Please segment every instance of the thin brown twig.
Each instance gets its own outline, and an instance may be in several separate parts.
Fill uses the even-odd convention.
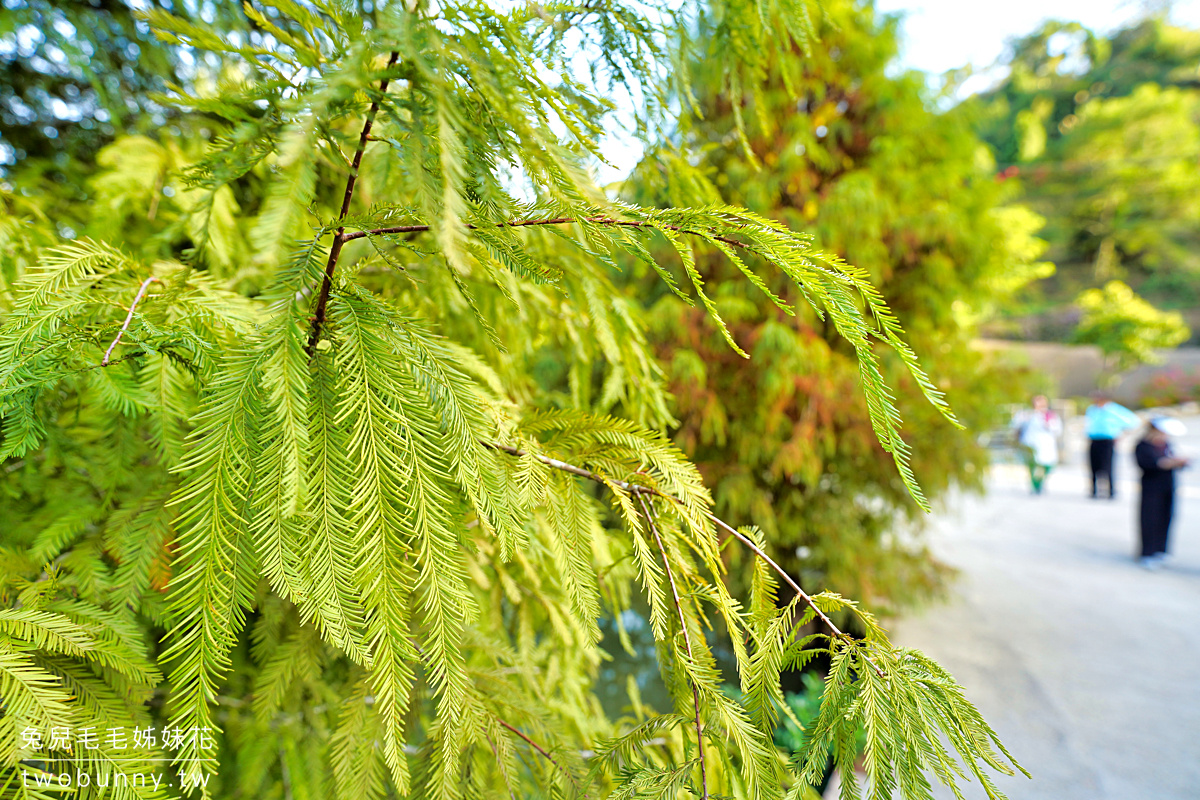
[[[494,715],[494,718],[500,725],[518,736],[552,764],[561,772],[568,777],[581,792],[581,797],[588,798],[587,794],[582,792],[582,788],[572,773],[561,765],[552,755],[526,734],[500,717]],[[410,642],[420,655],[424,658],[425,652],[418,642],[410,638]]]
[[[823,611],[817,606],[812,597],[803,590],[796,581],[762,549],[749,538],[710,512],[705,510],[705,515],[719,527],[734,536],[775,570],[827,626],[835,636],[842,638],[848,638],[848,634],[841,631]],[[881,678],[887,677],[885,672],[867,656],[863,654],[862,659],[872,667]]]
[[[547,466],[585,478],[598,483],[614,485],[633,494],[647,494],[656,495],[661,494],[650,487],[607,478],[589,470],[576,466],[560,460],[538,454],[533,454],[534,458]],[[480,443],[487,447],[504,452],[517,457],[522,457],[527,455],[526,451],[516,447],[488,441]]]
[[[622,220],[606,216],[582,217],[566,217],[512,220],[493,224],[495,228],[553,225],[583,222],[592,224],[654,229],[661,228],[684,234],[701,235],[701,233],[681,226],[666,224],[657,225],[649,222],[632,220]],[[428,231],[433,227],[427,224],[417,224],[358,231],[344,234],[343,241],[350,241],[369,236],[402,233],[414,233]],[[712,239],[738,248],[749,249],[748,245],[735,239],[719,235],[705,234]],[[467,223],[466,228],[474,230],[482,227]]]
[[[637,497],[660,552],[670,585],[689,659],[695,664],[695,659],[691,639],[681,601],[667,553],[657,526],[654,521],[644,495],[640,493]],[[699,694],[695,680],[690,681],[693,695],[697,741],[702,793],[701,800],[708,800],[706,766]]]
[[[588,798],[587,794],[582,792],[582,788],[572,773],[561,765],[552,755],[526,734],[514,726],[496,716],[496,721],[502,726],[522,739],[572,781],[576,788],[581,790],[581,797]]]
[[[148,287],[151,283],[160,282],[157,277],[151,276],[143,281],[134,299],[129,308],[128,313],[120,329],[112,342],[107,349],[101,363],[101,366],[108,366],[111,354],[120,341],[123,335],[128,329],[137,306],[143,297]]]
[[[767,563],[803,600],[829,629],[836,638],[848,639],[849,635],[842,631],[817,605],[811,596],[776,562],[762,549],[742,533],[706,509],[704,514],[721,529],[732,535]],[[678,505],[684,505],[680,499],[651,487],[619,480],[606,478],[594,472],[551,457],[534,454],[535,459],[548,466],[603,484],[617,487],[639,497],[647,495],[659,497]],[[512,446],[491,442],[481,442],[486,446],[519,457],[526,456],[526,451]],[[887,674],[871,659],[863,653],[862,658],[883,679]]]
[[[343,245],[347,240],[344,226],[339,226],[332,242],[317,302],[313,316],[312,327],[306,349],[307,354],[312,357],[327,315],[327,305],[332,286],[333,277]],[[379,107],[379,102],[376,98],[369,108],[350,169],[339,214],[339,221],[344,220],[348,213],[352,201],[362,159]],[[396,64],[399,55],[398,51],[392,51],[386,69],[390,69]],[[386,93],[390,79],[387,75],[381,79],[379,93]]]
[[[734,536],[780,574],[796,594],[802,598],[814,611],[819,618],[837,635],[844,635],[842,631],[815,605],[813,600],[771,557],[749,538],[710,512],[705,511],[706,516],[719,527]]]

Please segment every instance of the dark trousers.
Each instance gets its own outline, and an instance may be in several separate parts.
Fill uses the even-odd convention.
[[[1141,554],[1144,557],[1167,552],[1168,535],[1173,513],[1174,486],[1156,485],[1143,481],[1140,514]]]
[[[1090,466],[1092,475],[1092,496],[1098,496],[1098,481],[1103,476],[1108,485],[1108,496],[1111,498],[1115,496],[1115,478],[1113,468],[1114,439],[1091,439],[1089,453]]]

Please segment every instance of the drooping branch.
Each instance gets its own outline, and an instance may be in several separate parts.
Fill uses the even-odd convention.
[[[570,779],[577,789],[581,789],[579,784],[574,775],[560,764],[552,755],[526,734],[503,719],[496,717],[496,721],[503,727],[519,737],[556,768]],[[581,792],[581,796],[586,799],[588,794]]]
[[[152,283],[160,282],[157,277],[152,276],[145,279],[142,283],[129,308],[128,313],[121,327],[116,336],[107,349],[103,358],[100,366],[108,366],[110,362],[110,358],[113,351],[120,341],[126,331],[127,331],[138,304],[142,299],[149,285]]]
[[[582,222],[590,224],[637,228],[662,229],[684,234],[701,235],[698,231],[691,230],[685,227],[668,224],[657,224],[644,221],[630,220],[623,220],[607,216],[542,218],[515,220],[497,223],[492,228],[540,226],[570,224]],[[414,224],[351,232],[342,236],[343,242],[371,236],[404,233],[417,233],[431,230],[432,226],[427,224]],[[719,235],[705,234],[710,238],[728,245],[744,249],[750,249],[748,245],[735,239]],[[483,226],[467,224],[468,229],[478,229]]]
[[[328,301],[332,286],[333,277],[346,237],[345,226],[339,226],[333,238],[322,282],[312,320],[312,326],[306,350],[310,358],[313,354],[326,318]],[[348,213],[351,205],[362,159],[379,107],[379,100],[374,100],[368,110],[357,148],[352,161],[339,214],[339,221],[344,220]],[[390,77],[386,76],[381,79],[379,91],[381,95],[387,92]],[[389,69],[395,65],[399,55],[398,51],[392,51],[386,68]]]
[[[833,636],[842,639],[850,639],[849,635],[840,629],[819,607],[811,595],[804,591],[792,577],[760,547],[739,531],[706,509],[703,513],[722,530],[733,536],[768,564],[790,587],[828,628]],[[534,453],[534,458],[547,466],[606,485],[614,486],[639,497],[650,496],[662,498],[679,506],[684,505],[680,499],[652,487],[604,477],[590,470],[553,458]],[[520,458],[528,453],[520,448],[492,442],[482,442],[486,446]],[[880,677],[886,677],[885,672],[864,653],[863,660],[873,668]]]
[[[794,579],[764,551],[748,537],[710,512],[705,510],[704,514],[720,528],[735,537],[749,549],[762,559],[784,579],[789,586],[814,612],[829,628],[834,635],[843,637],[848,635],[839,629],[817,605],[811,596],[804,591]],[[881,678],[884,673],[880,672]]]
[[[689,659],[695,662],[695,658],[690,635],[680,596],[666,550],[644,494],[637,494],[638,500],[661,555],[671,589]],[[698,754],[702,791],[701,800],[708,800],[707,779],[701,712],[698,688],[694,680],[690,681],[693,697],[695,716],[694,720],[697,738]]]

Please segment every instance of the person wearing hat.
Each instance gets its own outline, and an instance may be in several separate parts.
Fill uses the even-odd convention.
[[[1098,391],[1092,395],[1094,401],[1085,411],[1086,433],[1089,440],[1089,462],[1092,476],[1091,498],[1099,498],[1099,484],[1102,478],[1107,484],[1107,497],[1114,500],[1116,483],[1113,460],[1115,442],[1123,434],[1138,427],[1142,422],[1133,412],[1114,402],[1104,392]]]
[[[1135,459],[1142,472],[1139,522],[1141,543],[1140,564],[1145,568],[1154,569],[1161,565],[1167,553],[1168,537],[1174,509],[1175,471],[1189,465],[1189,459],[1178,457],[1172,451],[1170,437],[1186,434],[1186,428],[1181,421],[1168,417],[1155,417],[1150,423],[1143,438],[1135,447]]]

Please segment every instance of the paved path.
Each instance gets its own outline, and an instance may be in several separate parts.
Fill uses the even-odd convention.
[[[926,609],[892,625],[895,642],[924,650],[950,669],[1033,778],[1002,778],[1000,785],[1012,800],[1200,800],[1200,467],[1184,472],[1172,536],[1173,564],[1160,572],[1145,572],[1132,561],[1136,537],[1136,473],[1126,443],[1119,453],[1118,499],[1113,502],[1084,498],[1084,465],[1066,465],[1051,476],[1045,496],[1030,496],[1023,470],[1009,464],[994,467],[987,498],[964,498],[937,520],[931,539],[936,554],[962,571],[948,603]],[[1200,418],[1191,418],[1180,450],[1200,459]],[[968,786],[968,800],[985,797],[977,784]]]

